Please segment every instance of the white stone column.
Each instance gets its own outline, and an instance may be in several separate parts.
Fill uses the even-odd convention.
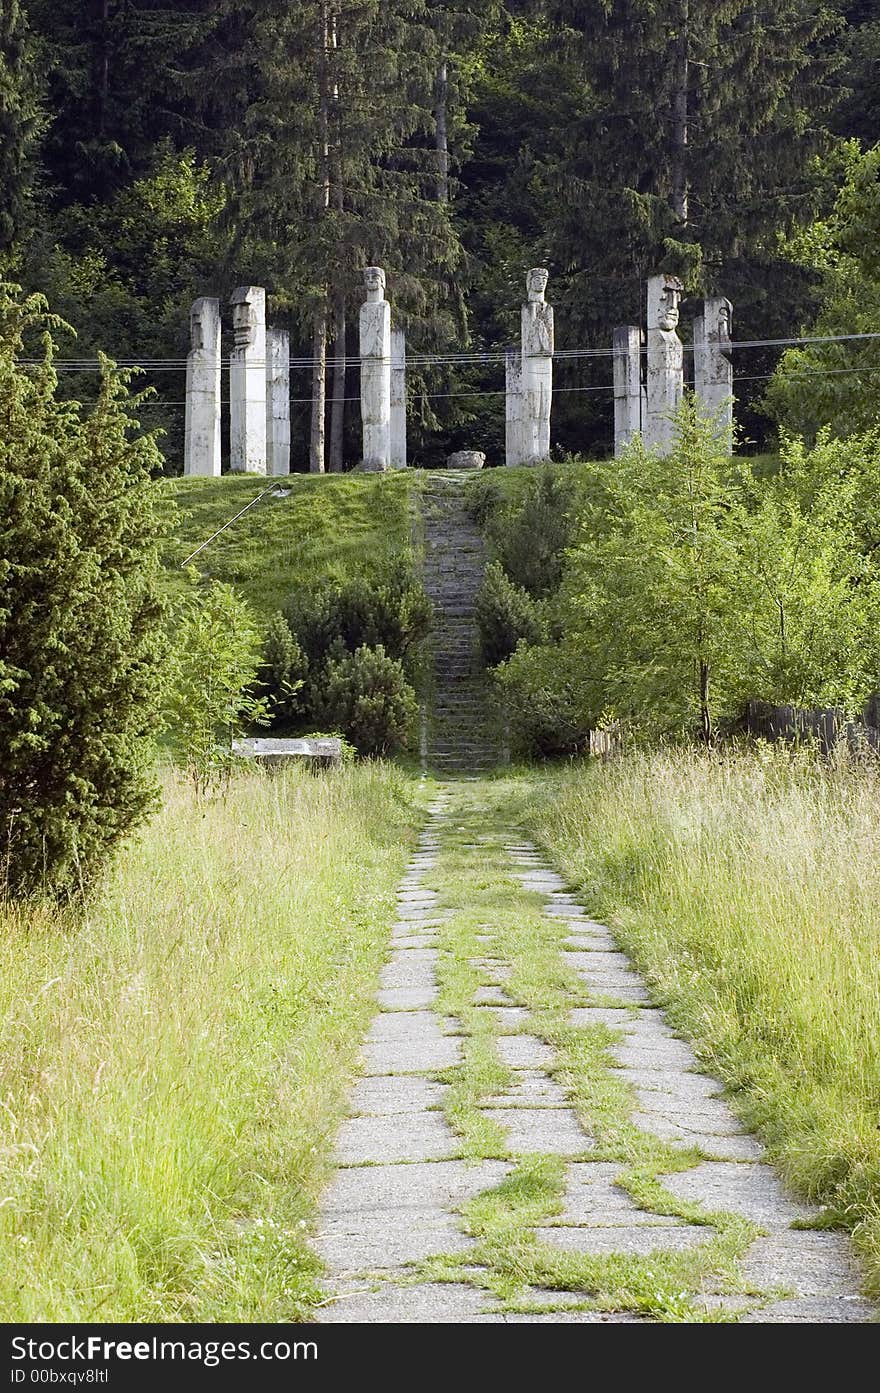
[[[505,352],[505,466],[517,466],[523,464],[524,456],[522,430],[522,350],[510,349]]]
[[[249,472],[265,474],[267,470],[266,395],[267,378],[265,290],[261,287],[245,286],[236,289],[231,298],[233,320],[234,342],[230,365],[230,469],[234,472]]]
[[[271,327],[267,330],[266,393],[267,472],[270,476],[290,474],[290,369],[289,332]]]
[[[407,467],[407,416],[405,335],[403,330],[392,330],[390,338],[391,371],[390,392],[390,463],[392,469],[403,469]]]
[[[554,348],[554,320],[552,307],[546,304],[544,297],[549,272],[543,268],[532,268],[527,275],[528,302],[522,307],[522,431],[524,463],[536,463],[550,456],[550,422],[552,402],[552,359]]]
[[[190,320],[191,350],[187,358],[185,407],[184,475],[219,476],[221,472],[221,321],[219,299],[202,296],[193,303]]]
[[[361,407],[363,444],[361,469],[372,471],[387,471],[391,463],[391,344],[390,305],[384,297],[385,283],[384,271],[378,267],[366,267],[363,275],[368,297],[360,312]]]
[[[704,414],[717,424],[719,436],[731,452],[733,447],[733,367],[731,347],[732,327],[732,304],[725,297],[708,297],[703,303],[702,312],[693,322],[694,366],[694,388]]]
[[[614,449],[615,457],[619,457],[627,447],[641,432],[644,391],[641,380],[641,357],[642,335],[638,326],[617,326],[613,332]]]
[[[679,303],[683,289],[682,282],[672,275],[660,274],[649,278],[647,285],[647,371],[646,416],[643,426],[643,440],[648,447],[665,454],[673,448],[675,434],[674,417],[682,400],[684,379],[683,374],[684,354],[683,345],[676,332],[679,319]]]

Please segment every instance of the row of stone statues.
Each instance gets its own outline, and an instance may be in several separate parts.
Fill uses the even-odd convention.
[[[290,403],[289,332],[266,326],[266,296],[263,287],[245,286],[237,288],[230,299],[234,341],[230,361],[229,386],[230,424],[230,470],[278,475],[290,473]],[[219,476],[221,472],[221,320],[219,299],[204,296],[193,303],[191,314],[191,349],[187,361],[185,413],[184,474]]]
[[[231,298],[234,342],[230,362],[230,467],[232,471],[285,475],[290,471],[290,364],[288,332],[266,327],[266,295],[262,287],[246,286],[237,288]],[[615,456],[638,435],[648,447],[664,453],[671,448],[674,432],[673,419],[684,391],[684,346],[677,333],[682,284],[675,276],[659,274],[647,281],[647,334],[637,326],[620,326],[613,334],[614,417]],[[362,439],[361,469],[376,471],[405,468],[407,462],[405,337],[402,330],[392,330],[384,270],[372,265],[363,272],[366,295],[359,320]],[[521,311],[521,347],[505,353],[505,464],[532,464],[549,457],[554,343],[553,308],[544,299],[549,275],[545,268],[532,268],[526,276],[527,300]],[[193,304],[191,318],[192,347],[187,362],[184,473],[201,475],[221,474],[221,321],[219,300],[203,296]],[[733,372],[731,354],[732,306],[724,297],[706,299],[693,325],[694,389],[730,449],[732,445]]]
[[[638,434],[646,446],[665,454],[671,449],[674,435],[674,416],[681,402],[684,389],[684,346],[677,333],[682,284],[675,276],[661,274],[650,278],[647,285],[647,335],[637,326],[619,326],[613,333],[615,457],[621,454]],[[733,448],[733,368],[731,351],[732,305],[725,297],[711,297],[703,301],[700,312],[693,322],[694,389],[706,416],[713,421],[728,450]]]

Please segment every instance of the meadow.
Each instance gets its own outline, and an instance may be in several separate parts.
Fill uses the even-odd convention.
[[[317,777],[307,772],[237,774],[225,796],[200,803],[169,774],[164,808],[127,850],[84,918],[48,906],[0,910],[0,1101],[3,1117],[0,1153],[0,1321],[301,1320],[317,1297],[317,1263],[308,1250],[306,1231],[323,1181],[386,946],[395,892],[417,815],[413,781],[392,766],[368,764]]]
[[[833,764],[761,746],[758,750],[712,754],[687,749],[631,754],[618,761],[559,771],[534,788],[524,820],[558,866],[583,890],[590,912],[609,923],[648,979],[674,1025],[693,1040],[705,1067],[726,1081],[740,1115],[761,1137],[784,1179],[823,1208],[824,1223],[850,1228],[866,1265],[870,1295],[880,1295],[880,779],[875,769]]]

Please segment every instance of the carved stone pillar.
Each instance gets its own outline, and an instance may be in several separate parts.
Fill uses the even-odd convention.
[[[390,431],[390,463],[392,469],[404,469],[407,465],[406,361],[405,335],[403,330],[391,330]]]
[[[638,326],[619,326],[613,330],[614,434],[614,457],[620,456],[631,442],[641,433],[645,394],[641,379],[641,357],[642,335]]]
[[[384,297],[385,283],[384,271],[378,267],[367,267],[363,274],[368,297],[360,312],[361,406],[363,441],[362,468],[369,471],[387,471],[391,463],[391,344],[390,305]]]
[[[194,302],[191,312],[191,350],[187,358],[185,406],[184,475],[219,476],[221,472],[221,322],[219,299],[202,296]]]
[[[518,466],[524,462],[522,419],[523,404],[522,399],[522,350],[510,349],[505,354],[505,466]]]
[[[664,454],[672,450],[675,434],[674,417],[682,401],[684,380],[683,373],[684,349],[676,331],[679,320],[679,303],[683,290],[682,282],[671,275],[661,274],[648,279],[647,366],[646,418],[643,424],[643,438],[646,445]]]
[[[265,291],[262,287],[244,286],[236,289],[231,298],[234,338],[230,367],[230,467],[233,472],[248,472],[265,474],[267,470],[266,408],[266,392],[267,380]]]
[[[554,347],[554,319],[552,307],[546,304],[544,297],[549,272],[543,268],[532,268],[527,275],[528,302],[522,307],[522,436],[524,463],[536,463],[550,457],[550,423],[552,403],[552,362]]]
[[[290,474],[290,367],[289,332],[271,327],[267,332],[266,387],[267,473],[272,476]]]
[[[721,296],[708,298],[703,302],[702,313],[693,321],[694,359],[694,388],[704,414],[717,423],[718,432],[731,452],[733,447],[733,366],[731,349],[732,325],[732,306],[729,300]]]

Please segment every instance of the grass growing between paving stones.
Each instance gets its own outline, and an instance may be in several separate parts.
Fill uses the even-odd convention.
[[[370,765],[315,776],[307,772],[238,775],[225,798],[197,805],[188,789],[169,782],[165,808],[123,857],[104,891],[81,923],[55,911],[5,912],[0,927],[0,1094],[2,1098],[0,1318],[9,1321],[197,1321],[301,1319],[317,1295],[318,1264],[308,1249],[306,1227],[329,1166],[329,1153],[367,1021],[413,823],[415,785],[390,766]]]
[[[463,1063],[443,1073],[451,1094],[446,1116],[464,1142],[464,1155],[509,1158],[508,1148],[486,1133],[481,1107],[504,1087],[491,1006],[475,1007],[477,989],[501,983],[508,1003],[529,1012],[520,1028],[556,1051],[548,1073],[562,1085],[586,1131],[583,1157],[589,1162],[611,1161],[623,1164],[617,1181],[638,1208],[705,1226],[706,1243],[685,1252],[663,1251],[662,1228],[657,1231],[657,1250],[647,1258],[621,1254],[595,1256],[566,1252],[539,1240],[534,1231],[541,1224],[560,1224],[567,1162],[561,1157],[536,1154],[519,1158],[510,1176],[463,1208],[464,1227],[477,1244],[465,1257],[443,1255],[416,1266],[421,1280],[465,1282],[492,1292],[509,1311],[559,1311],[583,1309],[637,1313],[666,1321],[724,1321],[732,1316],[701,1301],[701,1290],[741,1293],[736,1262],[759,1230],[738,1215],[707,1211],[664,1190],[661,1174],[696,1166],[702,1155],[650,1136],[630,1123],[633,1096],[614,1069],[606,1048],[621,1036],[605,1025],[573,1027],[567,1013],[589,999],[576,972],[565,964],[563,946],[570,927],[541,913],[542,897],[519,884],[504,845],[511,833],[507,807],[511,789],[501,782],[457,790],[456,823],[446,828],[437,865],[424,884],[438,893],[442,906],[458,911],[441,929],[440,1010],[461,1020],[466,1039]]]
[[[587,909],[608,921],[666,1003],[671,1022],[690,1036],[708,1067],[737,1091],[738,1110],[750,1128],[759,1132],[780,1172],[802,1195],[826,1206],[825,1221],[849,1227],[868,1268],[868,1293],[880,1296],[880,974],[880,779],[875,769],[837,767],[783,750],[706,755],[689,751],[641,754],[552,776],[528,809],[528,822],[553,862],[582,887]]]

